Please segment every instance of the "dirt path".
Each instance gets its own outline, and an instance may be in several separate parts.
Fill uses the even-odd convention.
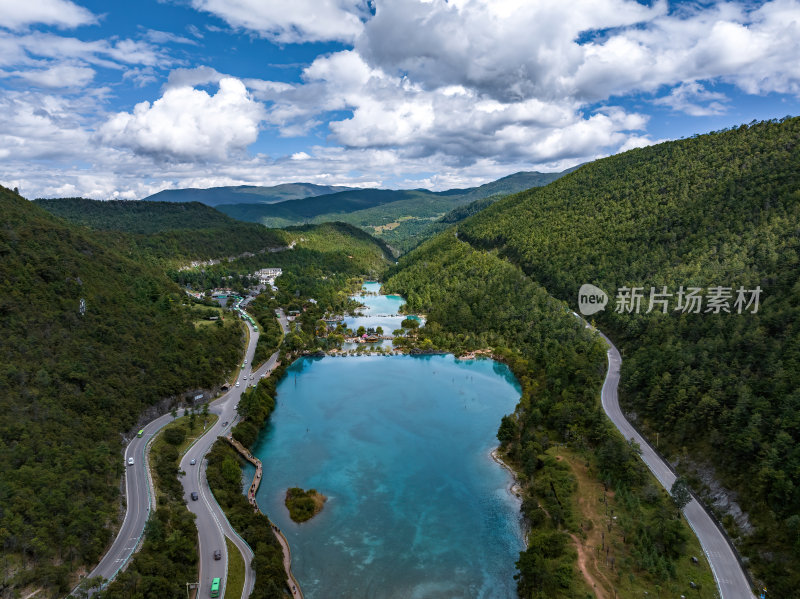
[[[581,572],[588,585],[598,599],[608,599],[608,594],[603,584],[598,584],[598,582],[589,570],[588,563],[593,560],[587,555],[587,549],[574,534],[570,534],[578,553],[578,565]]]

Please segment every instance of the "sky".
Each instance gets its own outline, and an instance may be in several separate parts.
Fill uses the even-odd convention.
[[[29,198],[82,196],[97,199],[139,199],[163,189],[300,182],[367,187],[444,189],[475,186],[522,170],[554,171],[638,147],[761,120],[800,114],[800,0],[749,2],[594,0],[141,0],[118,2],[102,0],[0,0],[0,183]]]

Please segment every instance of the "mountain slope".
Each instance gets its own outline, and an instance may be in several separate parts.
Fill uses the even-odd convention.
[[[221,228],[236,225],[237,221],[228,217],[214,208],[200,202],[182,203],[172,201],[148,202],[126,201],[117,200],[101,201],[78,198],[59,198],[57,199],[36,199],[35,203],[55,215],[77,224],[100,230],[112,230],[138,234],[151,234],[169,230]]]
[[[13,593],[31,584],[45,589],[39,596],[64,596],[75,572],[98,561],[118,520],[120,477],[124,469],[121,432],[133,430],[142,412],[160,399],[217,384],[238,361],[241,332],[238,326],[195,326],[196,311],[182,305],[186,295],[159,270],[133,260],[93,232],[64,222],[5,188],[0,188],[0,279],[5,289],[0,301],[0,501],[0,541],[4,586]],[[85,314],[79,312],[82,298],[85,302]]]
[[[213,208],[200,203],[113,201],[99,201],[80,198],[36,200],[37,204],[50,212],[71,222],[105,232],[117,231],[127,233],[124,243],[150,255],[171,261],[204,260],[288,246],[288,240],[282,232],[253,223],[245,223],[231,218]],[[109,243],[118,243],[119,235],[107,235]]]
[[[426,190],[361,189],[348,191],[267,205],[255,205],[241,204],[222,206],[220,211],[240,220],[259,222],[268,226],[282,226],[308,222],[324,215],[326,220],[334,220],[338,216],[395,202],[417,199],[422,199],[434,202],[440,199],[439,195]]]
[[[192,202],[197,201],[213,207],[220,205],[245,203],[262,204],[268,204],[345,191],[352,188],[341,186],[328,186],[305,183],[292,183],[266,187],[256,186],[237,186],[219,187],[204,189],[191,188],[187,189],[165,190],[144,198],[143,201]]]
[[[573,169],[560,173],[519,172],[476,188],[447,190],[442,192],[432,192],[424,189],[410,190],[390,190],[362,189],[270,205],[241,204],[221,206],[220,210],[237,219],[262,223],[267,226],[281,227],[308,222],[342,221],[356,225],[386,241],[400,253],[407,251],[445,227],[433,222],[458,207],[488,197],[496,198],[536,186],[545,185]]]
[[[800,583],[800,392],[800,287],[797,282],[800,240],[800,118],[767,122],[636,150],[591,163],[552,184],[503,199],[458,225],[458,237],[474,247],[493,252],[517,265],[554,295],[577,308],[577,292],[584,283],[596,284],[610,295],[608,308],[592,316],[624,352],[620,401],[638,424],[693,481],[699,491],[724,484],[725,502],[737,500],[749,518],[734,513],[723,518],[757,574],[777,596],[791,596]],[[678,311],[680,286],[699,288],[704,300],[699,314]],[[619,288],[642,288],[641,313],[617,312]],[[757,314],[751,306],[739,313],[735,301],[738,288],[762,291]],[[726,312],[715,313],[714,303],[707,303],[715,287],[731,288]],[[671,293],[666,315],[659,304],[647,315],[651,286],[660,292]]]

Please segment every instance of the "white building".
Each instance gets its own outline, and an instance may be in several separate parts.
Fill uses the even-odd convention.
[[[268,284],[272,286],[276,278],[282,274],[282,268],[267,268],[256,271],[255,275],[259,280],[260,284],[264,285]]]

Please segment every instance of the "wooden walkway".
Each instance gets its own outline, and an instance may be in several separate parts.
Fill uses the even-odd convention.
[[[256,472],[252,482],[248,491],[248,500],[256,512],[260,511],[256,501],[256,493],[262,479],[262,465],[261,461],[239,442],[230,436],[223,437],[236,449],[239,454],[256,467]],[[284,569],[287,575],[287,583],[294,596],[303,599],[303,595],[298,582],[291,571],[291,552],[288,541],[278,527],[270,521],[270,525],[278,541],[282,548]]]

